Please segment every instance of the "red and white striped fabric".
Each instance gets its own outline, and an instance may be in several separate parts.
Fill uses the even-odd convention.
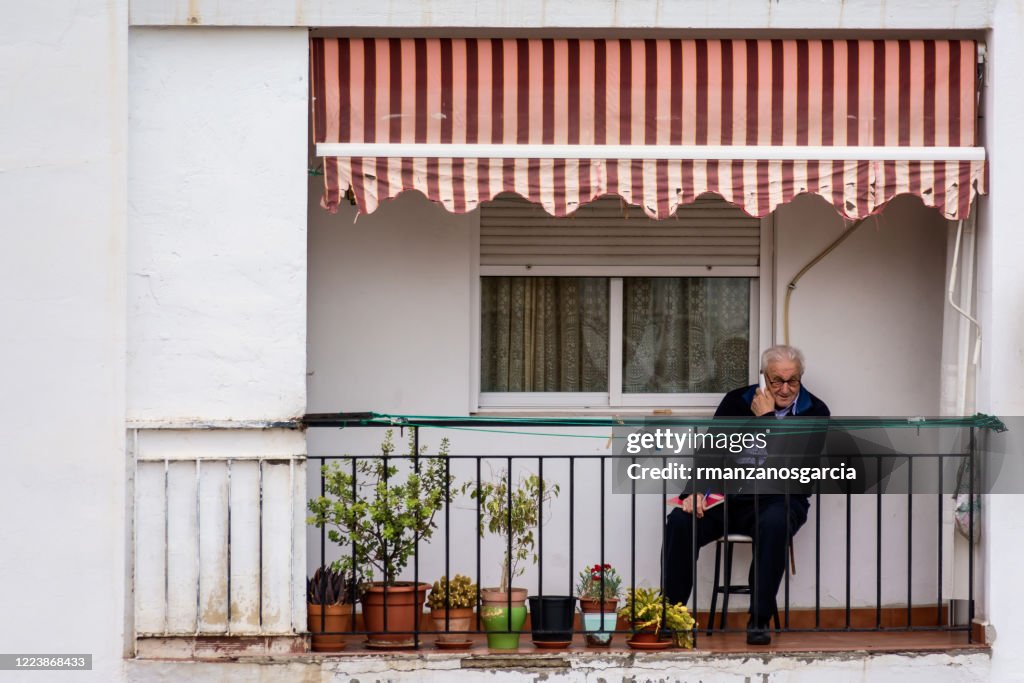
[[[310,41],[315,142],[546,144],[973,147],[976,143],[976,43],[956,40],[732,40],[380,39],[314,38]],[[850,219],[869,215],[898,194],[912,193],[950,219],[966,217],[974,195],[985,190],[985,161],[832,161],[575,159],[370,158],[326,157],[324,207],[335,211],[346,188],[352,188],[360,213],[373,212],[381,201],[413,188],[454,212],[466,212],[502,192],[513,191],[561,217],[601,195],[617,194],[655,218],[666,218],[704,192],[716,192],[754,216],[765,215],[802,192],[818,193]]]

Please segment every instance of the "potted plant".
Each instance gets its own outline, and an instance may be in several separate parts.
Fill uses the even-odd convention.
[[[438,646],[442,647],[455,645],[460,646],[469,643],[468,633],[470,629],[478,594],[477,586],[468,576],[456,575],[450,580],[443,576],[433,584],[427,601],[438,637]]]
[[[624,606],[618,612],[619,617],[632,624],[633,638],[627,643],[632,647],[656,646],[666,647],[674,643],[678,647],[692,648],[692,630],[695,622],[685,605],[667,601],[658,589],[638,587],[627,592]],[[672,641],[664,640],[659,637],[665,631],[672,632]]]
[[[588,646],[609,646],[616,626],[617,616],[616,612],[621,583],[621,578],[610,564],[593,564],[580,572],[577,590],[585,635],[585,640]]]
[[[551,649],[568,647],[571,643],[573,636],[576,596],[560,595],[536,595],[528,597],[531,619],[531,632],[533,643],[538,647]]]
[[[379,575],[381,580],[367,584],[362,599],[364,620],[370,647],[413,647],[415,642],[411,634],[415,630],[429,584],[398,581],[397,577],[407,565],[415,549],[417,540],[429,540],[436,528],[435,514],[453,499],[453,478],[444,471],[449,445],[447,439],[442,440],[438,455],[419,461],[418,471],[410,465],[400,476],[396,461],[392,430],[387,430],[381,449],[383,457],[357,460],[353,474],[351,466],[342,467],[336,462],[323,466],[324,494],[309,501],[310,516],[307,521],[318,528],[327,527],[329,539],[347,549],[334,565],[346,572],[367,571],[371,578]],[[414,436],[410,435],[408,459],[415,455]]]
[[[354,604],[358,597],[357,592],[358,582],[353,575],[346,575],[330,566],[318,568],[314,574],[307,582],[307,624],[311,637],[311,649],[318,652],[325,651],[338,651],[344,649],[345,644],[343,633],[351,631]]]
[[[518,649],[520,631],[525,622],[527,589],[510,586],[513,580],[524,573],[526,559],[536,563],[534,531],[541,519],[540,508],[559,494],[560,487],[531,474],[523,476],[510,487],[509,471],[503,469],[495,482],[467,483],[460,489],[478,501],[480,512],[480,535],[490,532],[500,537],[504,549],[499,587],[482,588],[480,616],[487,634],[488,646],[495,649]]]

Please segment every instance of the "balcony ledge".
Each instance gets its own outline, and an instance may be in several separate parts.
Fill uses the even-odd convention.
[[[175,653],[165,649],[161,657],[153,647],[146,647],[151,658],[141,656],[127,662],[128,680],[148,680],[154,677],[184,675],[197,682],[265,677],[323,681],[415,681],[440,677],[457,681],[491,678],[497,673],[510,674],[524,681],[613,681],[734,680],[739,676],[775,681],[836,676],[843,680],[904,681],[910,668],[915,680],[942,681],[972,681],[989,679],[992,650],[985,644],[968,644],[964,632],[902,632],[776,633],[771,646],[760,648],[746,646],[743,633],[721,633],[709,638],[701,634],[698,649],[640,653],[626,648],[619,637],[620,646],[607,649],[584,648],[580,643],[563,651],[542,652],[531,646],[527,633],[518,652],[489,651],[481,638],[476,638],[472,647],[463,651],[434,650],[432,638],[425,638],[420,651],[368,651],[355,642],[339,653],[304,653],[278,642],[276,652],[269,649],[260,654],[243,654],[244,650],[192,639],[191,656],[184,656],[190,647],[178,647]]]

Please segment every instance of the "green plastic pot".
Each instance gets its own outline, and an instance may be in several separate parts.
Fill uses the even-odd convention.
[[[520,634],[525,622],[527,611],[525,606],[515,606],[511,608],[511,614],[508,607],[486,606],[481,611],[482,623],[486,632],[488,647],[494,649],[515,649],[519,648]]]

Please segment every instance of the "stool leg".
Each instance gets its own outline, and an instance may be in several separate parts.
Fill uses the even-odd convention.
[[[725,552],[725,562],[724,591],[722,610],[720,620],[721,629],[725,631],[727,627],[727,616],[728,612],[729,598],[731,591],[731,585],[733,550],[734,542],[726,540],[725,543],[726,547]]]
[[[708,624],[707,636],[711,636],[714,625],[714,620],[716,612],[717,599],[720,588],[720,571],[722,543],[718,542],[716,545],[716,550],[714,576],[714,584]]]
[[[775,628],[776,631],[781,631],[780,618],[777,606],[773,610],[773,616]]]

